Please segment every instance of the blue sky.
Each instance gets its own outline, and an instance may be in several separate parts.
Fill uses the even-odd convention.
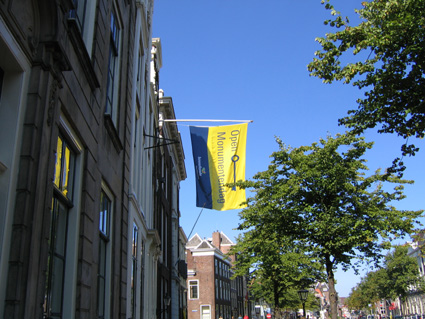
[[[330,14],[318,0],[265,0],[261,1],[247,0],[156,0],[153,17],[153,37],[161,38],[163,59],[163,66],[160,73],[160,84],[165,96],[172,97],[177,119],[213,119],[254,120],[248,127],[246,178],[250,179],[255,173],[265,170],[270,162],[270,155],[278,149],[274,136],[280,137],[287,145],[295,147],[312,144],[328,134],[334,135],[346,131],[336,121],[350,109],[356,108],[356,99],[362,96],[357,88],[339,83],[324,85],[319,78],[310,77],[306,67],[320,46],[313,40],[331,30],[322,23]],[[187,179],[181,183],[180,209],[181,213],[181,224],[188,237],[202,209],[195,207],[195,184],[191,145],[188,125],[205,125],[214,123],[179,123],[186,159]],[[425,177],[422,165],[425,159],[425,149],[413,158],[403,160],[408,166],[404,177],[415,180],[415,184],[405,186],[406,200],[395,204],[396,208],[418,210],[424,208]],[[234,240],[239,233],[235,229],[239,223],[238,211],[217,211],[204,209],[191,235],[197,233],[202,237],[210,237],[213,231],[222,231]],[[400,146],[403,141],[395,136],[378,134],[370,130],[365,136],[367,141],[375,141],[375,147],[366,154],[370,171],[389,166],[394,158],[399,155]],[[361,279],[351,272],[338,271],[336,275],[338,294],[344,298]],[[360,7],[361,0],[334,0],[335,6],[342,14],[350,17],[354,24],[357,20],[353,9]],[[421,140],[418,145],[424,146]]]

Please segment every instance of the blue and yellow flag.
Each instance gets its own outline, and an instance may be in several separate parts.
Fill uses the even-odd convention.
[[[246,206],[241,204],[246,200],[245,190],[237,187],[227,187],[224,185],[245,179],[246,146],[247,130],[248,123],[234,125],[210,127],[203,127],[191,126],[190,129],[196,180],[196,206],[223,211],[225,210],[238,209]]]

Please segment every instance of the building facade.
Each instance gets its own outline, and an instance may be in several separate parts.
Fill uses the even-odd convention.
[[[421,317],[425,316],[425,295],[422,290],[422,288],[412,284],[409,288],[409,292],[407,297],[403,304],[399,299],[394,304],[396,310],[401,308],[403,315],[410,316],[415,316],[417,315]],[[424,237],[424,233],[420,232],[417,238],[412,242],[408,243],[409,245],[408,256],[414,257],[417,261],[418,269],[419,276],[425,280],[425,260],[423,252],[423,248],[425,243]]]
[[[0,317],[5,318],[142,318],[171,317],[172,309],[166,307],[168,295],[173,300],[173,260],[182,256],[172,254],[186,239],[179,227],[178,189],[180,181],[185,179],[184,156],[178,131],[161,127],[160,116],[174,116],[161,109],[159,93],[159,70],[162,64],[159,39],[152,40],[153,0],[61,0],[27,1],[5,0],[0,2],[0,280]],[[170,138],[180,142],[170,146],[157,146],[158,138]],[[183,277],[177,272],[179,284]]]
[[[122,269],[126,269],[127,203],[128,184],[124,177],[129,175],[126,166],[129,141],[127,115],[129,111],[127,95],[129,36],[133,31],[134,5],[127,1],[93,1],[2,1],[0,6],[3,83],[1,101],[1,122],[13,124],[10,138],[1,143],[1,152],[10,158],[0,159],[3,164],[1,194],[8,194],[2,200],[2,219],[5,231],[2,235],[1,302],[0,310],[5,318],[66,318],[125,317],[125,309],[121,301],[125,296],[126,277]]]
[[[211,239],[203,239],[197,234],[190,238],[186,246],[187,263],[188,271],[187,285],[188,289],[188,319],[228,319],[242,317],[246,315],[251,317],[252,308],[249,301],[247,285],[243,277],[232,278],[233,274],[232,269],[232,262],[235,256],[231,256],[226,255],[234,244],[223,232],[214,232]]]
[[[316,282],[314,288],[315,297],[319,299],[320,305],[320,319],[324,319],[329,317],[330,307],[330,303],[329,288],[327,283],[325,282]]]
[[[374,311],[382,317],[390,317],[401,316],[405,318],[414,319],[422,318],[425,314],[425,295],[423,292],[422,288],[415,284],[410,284],[407,288],[407,296],[402,299],[398,297],[395,299],[382,299],[374,304]],[[421,231],[414,237],[414,241],[405,243],[408,247],[408,251],[407,255],[416,259],[419,277],[423,279],[425,276],[425,259],[423,254],[424,236],[423,230]]]
[[[159,300],[166,300],[166,304],[160,305],[167,315],[167,317],[176,318],[185,318],[186,310],[186,300],[185,296],[187,272],[187,268],[184,249],[187,239],[180,225],[179,196],[180,188],[180,182],[186,179],[186,171],[184,163],[184,153],[179,132],[176,125],[173,101],[171,97],[165,97],[163,90],[159,90],[159,124],[160,138],[159,142],[162,148],[159,158],[163,159],[159,163],[157,171],[158,175],[158,179],[164,187],[159,187],[158,198],[159,199],[158,206],[159,211],[163,213],[163,224],[161,234],[164,241],[168,241],[170,248],[163,252],[160,265],[162,274],[159,286],[163,286],[165,290],[163,296],[159,296]],[[160,39],[154,39],[154,45],[159,43]]]
[[[177,273],[173,275],[174,280],[173,283],[174,287],[172,289],[174,290],[172,302],[173,309],[172,312],[172,318],[186,319],[188,318],[187,305],[187,270],[188,270],[187,266],[186,253],[185,249],[187,241],[188,241],[186,235],[181,227],[179,227],[179,237],[177,254],[176,255],[177,259],[174,263],[178,265]]]
[[[154,213],[153,225],[158,234],[160,242],[160,252],[157,267],[158,272],[156,285],[157,307],[156,318],[177,318],[179,305],[175,304],[180,290],[176,288],[181,280],[178,270],[177,259],[180,239],[179,232],[183,231],[179,229],[180,212],[179,207],[179,200],[180,182],[186,178],[186,171],[184,161],[184,153],[179,132],[175,122],[168,122],[175,119],[174,107],[172,97],[165,97],[159,86],[155,84],[154,89],[158,104],[157,133],[151,137],[155,142],[153,146],[154,154]],[[158,84],[159,70],[162,65],[162,50],[160,38],[154,38],[152,46],[152,64],[151,71],[154,82]]]

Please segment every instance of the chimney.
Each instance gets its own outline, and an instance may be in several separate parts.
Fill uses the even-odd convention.
[[[217,232],[213,232],[212,240],[212,244],[220,250],[221,250],[221,236],[220,232],[216,231]]]

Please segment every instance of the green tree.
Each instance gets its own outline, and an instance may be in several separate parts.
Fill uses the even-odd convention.
[[[380,270],[372,272],[367,273],[367,275],[361,279],[360,283],[353,289],[348,299],[348,304],[353,307],[356,306],[354,309],[361,310],[365,310],[369,309],[369,305],[373,304],[383,298],[382,296],[385,291],[387,280],[387,275],[384,269],[380,269]]]
[[[315,57],[308,67],[311,75],[321,78],[326,83],[341,81],[352,84],[365,92],[364,98],[357,99],[358,109],[349,111],[348,116],[339,120],[340,124],[350,127],[356,133],[363,133],[366,129],[378,126],[378,133],[395,133],[404,138],[414,137],[423,138],[425,134],[425,45],[425,0],[374,0],[361,2],[363,8],[356,10],[361,22],[355,26],[350,26],[348,18],[343,18],[327,0],[321,0],[331,12],[333,18],[324,22],[337,30],[333,33],[327,33],[325,37],[315,38],[322,48],[315,52]],[[414,155],[419,148],[407,142],[402,147],[402,154]],[[405,170],[400,158],[394,160],[393,169],[398,165],[400,170]]]
[[[419,276],[418,264],[416,258],[408,255],[408,246],[405,245],[401,246],[396,246],[394,250],[387,254],[385,261],[385,268],[387,275],[387,284],[385,288],[386,293],[385,297],[389,299],[394,299],[398,296],[402,301],[407,297],[408,292],[412,287],[416,287],[416,289],[421,290],[423,286],[423,281]]]
[[[355,309],[362,309],[366,308],[367,304],[376,302],[383,299],[387,300],[399,298],[404,301],[410,288],[414,287],[418,290],[422,290],[423,285],[423,281],[419,275],[418,266],[416,258],[408,255],[408,248],[405,244],[393,247],[395,248],[386,255],[383,267],[376,271],[368,273],[352,291],[348,299],[350,305],[359,307]]]
[[[401,200],[404,196],[402,184],[408,182],[393,176],[377,172],[367,177],[363,174],[367,168],[362,157],[366,150],[372,148],[372,143],[366,143],[363,138],[348,134],[320,139],[320,143],[294,148],[287,147],[278,139],[279,151],[272,153],[272,161],[267,170],[256,174],[251,181],[239,182],[239,186],[252,189],[255,195],[248,199],[248,206],[239,213],[242,221],[238,229],[245,230],[266,227],[270,233],[276,233],[275,238],[283,238],[297,247],[303,247],[301,251],[318,261],[325,267],[330,293],[332,319],[337,319],[337,301],[334,272],[339,264],[343,269],[356,268],[356,261],[367,259],[379,262],[383,245],[382,241],[391,240],[393,236],[401,236],[413,232],[415,219],[421,215],[420,211],[400,211],[391,206],[390,202]],[[397,184],[393,191],[386,191],[383,187],[384,182]]]
[[[297,247],[285,237],[280,237],[277,233],[270,229],[270,225],[257,225],[257,227],[250,229],[238,237],[236,244],[228,254],[237,256],[234,265],[235,276],[242,276],[248,274],[251,284],[250,291],[257,300],[262,299],[274,306],[276,314],[286,309],[294,309],[299,307],[300,299],[295,291],[301,287],[308,287],[317,280],[323,279],[323,266],[314,259],[309,253],[302,250],[303,247]]]
[[[350,294],[345,301],[345,303],[350,309],[355,310],[361,311],[369,313],[369,305],[375,296],[371,300],[370,291],[371,291],[368,287],[368,276],[362,278],[360,282],[352,290]]]
[[[368,301],[358,288],[358,286],[353,288],[352,289],[350,295],[346,298],[345,303],[345,304],[351,311],[353,310],[360,311],[366,309],[368,305]]]

